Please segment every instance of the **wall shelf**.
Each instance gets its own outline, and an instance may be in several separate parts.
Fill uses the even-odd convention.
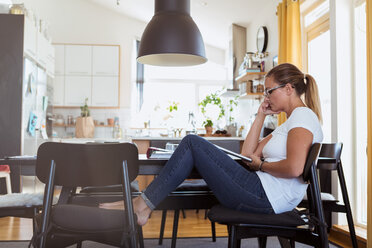
[[[256,79],[260,79],[268,73],[265,72],[246,72],[246,73],[235,78],[235,81],[238,83],[246,82],[247,81]]]
[[[245,93],[243,94],[238,98],[243,99],[260,99],[264,97],[264,94],[262,93]]]
[[[54,124],[53,123],[53,127],[70,127],[75,128],[75,124],[56,124],[58,123]],[[95,125],[95,127],[113,127],[113,125]]]

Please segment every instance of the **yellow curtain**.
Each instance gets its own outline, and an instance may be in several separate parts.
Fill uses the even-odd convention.
[[[300,6],[298,0],[283,0],[277,7],[279,38],[279,42],[278,63],[291,63],[295,65],[300,69],[302,69],[302,59],[301,36],[300,13]],[[278,114],[278,125],[281,125],[286,119],[285,113]]]
[[[372,84],[371,80],[372,64],[371,58],[372,38],[372,3],[371,5],[372,0],[366,0],[367,25],[366,35],[367,43],[367,130],[367,155],[368,159],[367,170],[367,238],[370,237],[367,241],[367,247],[372,248],[372,111]]]

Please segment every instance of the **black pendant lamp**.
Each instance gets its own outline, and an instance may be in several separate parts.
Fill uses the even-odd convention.
[[[139,63],[160,66],[188,66],[201,64],[207,61],[203,39],[199,30],[190,15],[190,0],[155,0],[155,13],[153,17],[146,27],[141,39],[137,60]]]

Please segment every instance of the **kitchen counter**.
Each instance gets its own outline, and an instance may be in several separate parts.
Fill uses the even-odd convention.
[[[182,140],[183,137],[160,137],[142,136],[134,137],[136,136],[132,137],[132,140],[162,140],[173,141],[177,141]],[[235,140],[244,141],[244,138],[242,137],[202,137],[205,138],[208,140]]]

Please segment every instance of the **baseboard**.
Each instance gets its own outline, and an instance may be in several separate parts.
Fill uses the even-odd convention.
[[[347,248],[352,248],[352,245],[348,228],[348,226],[333,225],[330,231],[329,236],[329,241],[339,246]],[[366,240],[366,235],[362,228],[358,227],[356,227],[356,231],[358,246],[360,248],[366,248],[367,238]]]

